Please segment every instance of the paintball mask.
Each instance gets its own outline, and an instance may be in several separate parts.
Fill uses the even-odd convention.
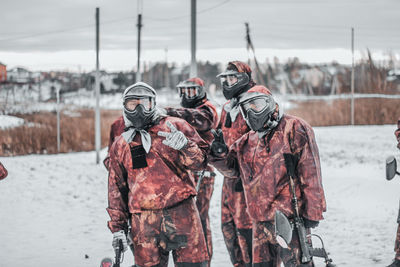
[[[131,86],[126,89],[123,96],[124,102],[124,113],[126,117],[132,124],[134,128],[140,129],[142,128],[151,122],[156,110],[156,103],[155,99],[156,97],[156,93],[154,89],[148,85],[142,82],[139,82]]]
[[[204,82],[199,78],[192,78],[178,84],[177,87],[181,100],[181,105],[186,108],[193,108],[197,106],[197,105],[206,95],[204,88]]]
[[[240,108],[242,114],[250,128],[254,131],[262,131],[268,128],[272,128],[276,126],[277,122],[272,120],[272,116],[275,110],[276,104],[272,96],[263,94],[250,93],[245,95],[239,100]]]
[[[232,61],[229,62],[225,72],[219,74],[216,78],[220,78],[224,96],[228,100],[238,96],[243,92],[247,91],[249,82],[252,82],[251,77],[252,70],[249,65],[243,62],[239,61]]]
[[[226,71],[216,76],[221,79],[220,80],[221,82],[221,86],[223,90],[223,94],[226,99],[231,99],[239,95],[247,85],[250,81],[250,79],[249,75],[245,72],[240,72],[233,70],[226,70]]]

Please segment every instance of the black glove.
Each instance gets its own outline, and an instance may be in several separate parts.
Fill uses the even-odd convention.
[[[176,109],[171,107],[167,107],[166,109],[165,107],[165,113],[170,116],[175,116],[176,118]]]
[[[214,136],[214,139],[211,145],[211,153],[216,156],[220,156],[228,152],[228,148],[225,142],[223,137],[223,133],[221,129],[217,129],[217,130],[212,129],[211,131]]]
[[[304,227],[307,228],[314,228],[318,226],[319,222],[320,221],[315,221],[304,218],[303,217]]]

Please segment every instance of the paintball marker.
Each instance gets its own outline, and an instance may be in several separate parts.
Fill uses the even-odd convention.
[[[278,210],[275,214],[275,231],[278,244],[284,248],[287,248],[289,243],[291,242],[293,229],[294,228],[298,235],[301,252],[301,262],[306,263],[311,261],[313,256],[324,258],[327,267],[332,267],[336,266],[333,264],[326,251],[322,240],[319,236],[314,234],[308,235],[302,218],[299,213],[298,201],[295,192],[295,186],[294,182],[295,170],[299,159],[294,155],[285,153],[284,156],[287,173],[289,177],[289,184],[292,195],[292,202],[295,215],[292,224],[289,220],[283,213]],[[323,248],[313,248],[311,243],[308,239],[309,236],[315,236],[320,239]]]
[[[121,254],[123,250],[123,244],[121,239],[120,239],[118,244],[118,248],[115,253],[116,254],[115,257],[115,262],[113,266],[114,267],[120,267],[121,259]]]
[[[291,222],[289,220],[283,213],[277,210],[275,214],[275,227],[276,239],[279,245],[284,248],[288,248],[288,244],[291,242],[293,229],[294,228],[297,232],[299,236],[299,241],[301,248],[302,257],[301,259],[302,263],[306,263],[312,260],[312,256],[323,258],[327,267],[334,267],[337,266],[333,264],[331,259],[326,251],[323,241],[321,237],[315,234],[311,234],[308,236],[314,236],[318,238],[321,242],[322,248],[313,248],[311,243],[307,239],[306,229],[302,220],[299,218],[296,219]]]
[[[392,180],[396,174],[399,175],[400,175],[400,174],[397,170],[397,162],[394,156],[389,156],[386,160],[386,179],[388,180]]]
[[[121,260],[121,256],[123,249],[123,245],[122,240],[119,240],[118,247],[118,248],[115,252],[115,263],[113,263],[113,261],[111,258],[107,257],[108,258],[103,258],[101,262],[100,267],[120,267]]]

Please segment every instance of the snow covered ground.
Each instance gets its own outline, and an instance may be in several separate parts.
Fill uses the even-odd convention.
[[[111,244],[111,235],[106,226],[108,216],[105,210],[107,203],[107,173],[102,165],[95,165],[95,152],[84,152],[56,155],[34,155],[0,158],[9,171],[9,177],[0,182],[0,267],[40,266],[44,267],[83,266],[98,266],[101,259],[106,256],[113,256]],[[394,255],[393,248],[397,224],[396,223],[399,196],[400,176],[389,182],[385,180],[384,166],[385,158],[389,155],[396,155],[400,160],[400,153],[396,148],[394,134],[395,125],[380,126],[332,127],[315,128],[322,163],[323,181],[327,200],[328,210],[316,232],[323,236],[326,247],[337,265],[350,267],[359,266],[384,266],[389,264]],[[218,174],[210,212],[213,233],[214,251],[212,266],[231,266],[220,229],[220,201],[222,177]],[[123,267],[133,265],[132,256],[125,252]],[[316,267],[323,266],[322,261],[316,260]],[[104,149],[101,157],[105,156]]]

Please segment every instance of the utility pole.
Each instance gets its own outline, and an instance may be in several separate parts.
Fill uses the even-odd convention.
[[[197,77],[197,71],[196,52],[196,0],[191,0],[191,60],[190,77]]]
[[[354,120],[354,115],[355,111],[354,106],[354,29],[352,26],[351,31],[351,40],[352,58],[352,64],[351,81],[351,96],[352,94],[351,101],[351,125],[354,125],[355,121]]]
[[[136,78],[136,82],[138,82],[142,80],[141,74],[140,63],[141,44],[141,29],[143,25],[142,24],[142,7],[143,5],[142,0],[138,0],[138,6],[137,4],[138,14],[137,27],[138,31],[137,46],[137,67]]]
[[[169,75],[168,60],[168,47],[166,47],[165,50],[165,63],[166,67],[165,74],[165,85],[163,85],[167,88],[169,88]]]
[[[96,67],[95,88],[96,101],[95,116],[95,137],[96,159],[96,164],[99,164],[100,160],[101,137],[100,126],[100,109],[99,105],[100,93],[100,87],[99,60],[99,9],[97,6],[96,11]]]
[[[38,98],[40,99],[38,99],[40,103],[42,101],[42,97],[41,84],[41,72],[39,72],[38,82],[39,88],[38,87],[39,92],[39,96]]]

